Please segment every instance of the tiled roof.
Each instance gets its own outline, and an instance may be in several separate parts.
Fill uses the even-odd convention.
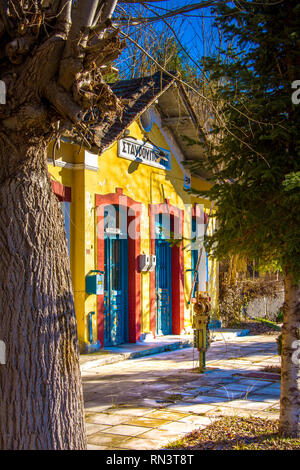
[[[129,80],[118,81],[110,86],[115,95],[122,100],[125,107],[122,118],[116,117],[114,122],[109,124],[104,122],[97,128],[97,134],[100,144],[100,153],[119,138],[127,127],[139,117],[147,107],[148,108],[176,79],[163,72],[158,72],[153,75]]]

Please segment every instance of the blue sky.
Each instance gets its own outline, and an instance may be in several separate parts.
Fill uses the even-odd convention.
[[[197,64],[203,55],[210,55],[215,49],[218,42],[218,36],[213,26],[214,19],[210,8],[196,10],[185,14],[181,14],[176,17],[169,19],[165,22],[161,20],[149,26],[137,26],[131,29],[130,35],[135,39],[138,35],[138,31],[142,30],[144,35],[156,32],[158,37],[162,31],[169,32],[170,35],[173,35],[171,28],[175,31],[176,35],[179,40],[179,51],[182,45],[184,47],[183,54],[185,49]],[[129,8],[131,15],[138,16],[140,8],[144,8],[143,16],[156,16],[151,11],[147,9],[147,6],[153,10],[158,14],[162,14],[169,10],[173,10],[188,5],[199,2],[195,1],[190,2],[181,0],[168,0],[147,4],[143,7],[136,5],[125,6],[124,4],[120,4],[119,10],[116,10],[117,15],[122,14],[121,8]],[[126,60],[127,51],[125,51],[117,64],[121,69]],[[128,29],[123,26],[122,30],[127,33]],[[144,39],[136,41],[141,44]],[[168,28],[168,23],[172,27]]]

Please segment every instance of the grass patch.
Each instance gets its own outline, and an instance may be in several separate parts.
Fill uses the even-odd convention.
[[[276,333],[282,329],[275,323],[264,319],[258,318],[254,319],[250,319],[236,323],[236,325],[234,325],[234,328],[248,329],[249,331],[249,335],[261,335],[259,334],[275,335],[279,333]]]
[[[281,327],[273,321],[262,318],[256,317],[253,319],[258,322],[262,323],[277,331],[281,331]]]
[[[278,428],[279,424],[278,420],[272,420],[255,417],[224,417],[209,425],[204,430],[195,431],[180,439],[168,445],[167,449],[205,450],[300,450],[300,439],[294,439],[281,437],[278,432]]]

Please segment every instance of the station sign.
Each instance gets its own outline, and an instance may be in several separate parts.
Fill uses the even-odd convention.
[[[118,156],[129,160],[167,170],[171,170],[171,153],[169,150],[155,146],[149,142],[142,141],[135,139],[129,138],[125,138],[118,141]]]

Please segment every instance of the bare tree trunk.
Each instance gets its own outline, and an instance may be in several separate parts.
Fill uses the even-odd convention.
[[[63,220],[58,201],[52,191],[47,169],[46,156],[47,143],[45,139],[36,139],[36,145],[24,145],[28,138],[20,135],[17,143],[13,133],[9,140],[0,137],[0,338],[6,345],[6,365],[0,365],[0,449],[84,449],[86,445],[83,408],[83,401],[77,342],[77,332],[68,255]]]
[[[291,274],[285,274],[285,293],[284,316],[282,342],[281,403],[280,412],[280,431],[282,435],[293,437],[300,437],[300,285],[294,283]]]
[[[68,255],[63,221],[58,202],[52,191],[47,169],[46,152],[50,140],[58,142],[63,132],[72,130],[78,139],[97,148],[99,140],[88,127],[95,124],[84,119],[88,110],[97,108],[101,118],[110,120],[122,112],[122,106],[102,77],[100,66],[108,64],[119,55],[125,45],[115,30],[106,36],[97,33],[106,31],[110,17],[116,5],[116,0],[54,0],[45,2],[0,2],[0,78],[6,88],[6,104],[0,108],[0,347],[5,342],[7,355],[6,364],[0,357],[0,449],[84,449],[86,445],[76,323],[74,308]]]

